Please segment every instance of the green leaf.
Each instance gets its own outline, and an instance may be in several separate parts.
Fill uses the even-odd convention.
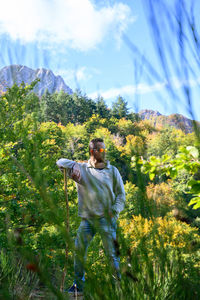
[[[155,172],[156,168],[154,165],[152,168],[151,166],[150,172],[153,173]]]
[[[136,166],[136,162],[132,162],[131,165],[132,168],[135,168]]]
[[[162,161],[163,163],[168,161],[170,159],[172,159],[170,158],[172,157],[167,154],[166,154],[162,156]]]
[[[131,161],[135,162],[137,160],[136,156],[132,156],[131,159]]]
[[[199,153],[197,148],[193,146],[188,146],[186,149],[189,151],[190,155],[191,155],[195,158],[197,159],[199,157]]]
[[[174,178],[177,176],[177,171],[174,167],[169,170],[170,171],[170,175],[173,179]]]
[[[194,186],[192,185],[196,184],[196,180],[192,179],[188,181],[188,186]]]
[[[193,209],[197,209],[200,208],[200,201],[195,205],[194,204]]]
[[[191,199],[188,205],[189,206],[193,205],[193,204],[197,203],[197,202],[199,198],[195,196],[195,197]]]
[[[197,184],[193,184],[191,188],[190,192],[196,194],[200,193],[200,183],[195,183]]]
[[[159,161],[159,159],[154,156],[151,156],[150,159],[150,163],[153,165],[157,164]]]
[[[189,206],[194,205],[193,208],[193,209],[197,209],[200,208],[200,195],[197,196],[191,199],[188,205]]]
[[[190,192],[190,193],[195,194],[199,194],[200,192],[200,182],[199,180],[197,181],[193,179],[188,182],[188,186],[191,187]]]
[[[153,180],[155,176],[155,174],[154,173],[150,173],[149,176],[150,180]]]

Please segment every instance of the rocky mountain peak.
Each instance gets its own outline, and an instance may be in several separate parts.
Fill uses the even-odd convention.
[[[168,116],[163,115],[156,111],[145,109],[146,110],[141,110],[138,114],[142,120],[149,120],[150,124],[157,128],[165,127],[166,126],[170,126],[180,129],[186,133],[190,133],[193,132],[194,128],[194,121],[180,114],[176,113],[177,114],[172,114]],[[200,122],[196,122],[196,126],[200,126]]]
[[[158,111],[151,110],[145,109],[143,111],[142,109],[139,113],[140,118],[143,119],[148,119],[148,120],[152,118],[153,117],[157,117],[161,115]]]
[[[47,89],[50,93],[59,92],[62,90],[68,94],[72,94],[73,92],[65,83],[61,76],[57,76],[50,70],[43,68],[39,68],[35,70],[32,69],[26,66],[20,65],[12,65],[4,67],[0,71],[0,91],[4,92],[7,88],[12,86],[14,83],[18,84],[22,84],[22,80],[25,84],[29,84],[37,78],[41,79],[40,80],[35,87],[33,91],[40,96],[42,96]]]

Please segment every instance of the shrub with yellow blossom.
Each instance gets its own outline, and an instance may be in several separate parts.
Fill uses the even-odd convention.
[[[198,234],[198,229],[194,228],[183,222],[177,220],[169,215],[165,216],[164,218],[160,217],[153,219],[147,219],[140,216],[133,216],[131,220],[120,220],[120,225],[123,230],[125,237],[129,244],[131,251],[138,247],[145,247],[148,251],[149,255],[153,255],[154,250],[161,248],[170,249],[180,249],[185,253],[196,250],[196,246],[200,244],[200,238]]]

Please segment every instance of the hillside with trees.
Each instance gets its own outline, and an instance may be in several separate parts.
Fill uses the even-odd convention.
[[[40,99],[32,90],[37,82],[33,82],[30,86],[13,86],[0,96],[0,220],[1,227],[0,236],[0,299],[67,299],[60,290],[64,268],[66,271],[65,289],[69,287],[73,279],[73,264],[74,240],[80,220],[77,214],[77,194],[75,184],[72,180],[68,180],[67,189],[69,204],[69,215],[70,233],[66,232],[66,209],[63,174],[57,169],[56,162],[61,157],[83,162],[88,159],[88,145],[91,138],[100,137],[104,139],[107,150],[107,159],[120,170],[125,186],[126,194],[126,206],[118,221],[118,238],[116,246],[120,255],[122,279],[120,287],[114,284],[107,260],[102,249],[102,242],[97,235],[89,248],[86,270],[86,299],[199,299],[200,253],[200,224],[199,209],[200,205],[199,140],[195,132],[186,132],[171,126],[156,127],[148,120],[144,120],[137,114],[129,111],[126,100],[119,96],[109,109],[101,96],[94,101],[79,91],[70,94],[62,92],[50,94],[47,90]],[[68,256],[66,260],[66,243],[68,248]]]
[[[200,123],[197,121],[196,120],[194,125],[194,120],[189,119],[184,116],[180,114],[172,114],[168,116],[163,115],[156,111],[148,110],[143,110],[138,113],[140,118],[143,120],[147,119],[154,127],[159,128],[170,126],[177,128],[175,129],[180,129],[186,133],[190,133],[194,131],[194,127],[196,123],[199,129]]]

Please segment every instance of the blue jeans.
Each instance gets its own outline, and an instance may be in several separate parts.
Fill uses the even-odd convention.
[[[105,252],[111,263],[111,267],[116,274],[119,279],[120,277],[119,264],[120,260],[116,253],[114,242],[116,239],[116,229],[117,227],[115,218],[108,220],[103,217],[102,218],[86,219],[82,219],[78,230],[77,235],[75,242],[75,255],[74,264],[75,278],[74,282],[78,288],[82,289],[84,284],[85,278],[85,272],[84,268],[87,252],[87,248],[97,231],[101,236]]]

